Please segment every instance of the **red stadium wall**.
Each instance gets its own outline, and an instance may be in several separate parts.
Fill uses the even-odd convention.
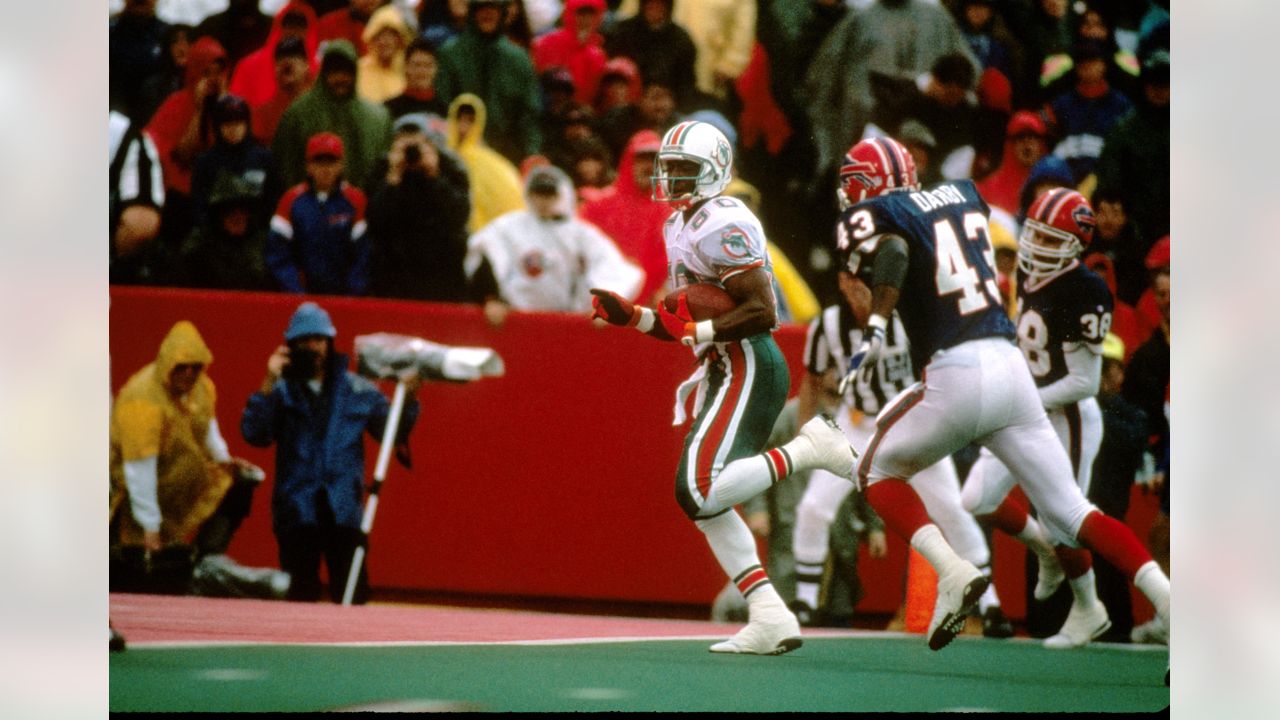
[[[475,307],[345,298],[319,298],[338,328],[337,348],[349,354],[354,336],[381,331],[416,335],[438,343],[492,347],[505,359],[506,376],[463,385],[430,382],[418,393],[423,409],[411,438],[412,470],[392,462],[371,540],[370,577],[376,587],[483,594],[707,604],[726,582],[703,538],[675,503],[673,471],[684,432],[670,425],[675,386],[694,368],[687,349],[613,328],[595,329],[582,317],[512,313],[503,329],[492,329]],[[161,339],[178,319],[194,322],[215,356],[209,372],[218,387],[218,419],[232,452],[268,469],[268,479],[255,497],[253,510],[232,545],[231,554],[249,565],[277,564],[269,510],[274,451],[249,447],[239,435],[239,419],[246,397],[260,385],[267,362],[300,298],[287,295],[112,287],[110,321],[112,393],[137,369],[153,360]],[[893,613],[902,599],[905,545],[891,538],[889,558],[859,563],[868,592],[859,609],[875,613]],[[1007,538],[1000,537],[996,549],[997,585],[1012,617],[1023,617],[1022,554]],[[776,336],[792,368],[793,389],[800,376],[804,328],[786,326]],[[365,449],[371,474],[377,445],[370,439]]]

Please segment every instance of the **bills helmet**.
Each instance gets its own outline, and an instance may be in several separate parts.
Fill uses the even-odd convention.
[[[730,182],[733,157],[732,148],[723,133],[709,123],[687,120],[672,127],[664,134],[654,165],[654,174],[651,179],[653,199],[670,203],[678,209],[686,208],[698,201],[711,198],[721,193]]]
[[[839,186],[837,195],[841,210],[845,210],[853,205],[893,190],[920,188],[915,163],[908,149],[897,141],[888,137],[864,139],[857,143],[845,154],[839,173]]]
[[[1033,279],[1044,277],[1064,269],[1087,249],[1091,242],[1096,224],[1095,215],[1087,199],[1080,193],[1069,188],[1060,187],[1051,189],[1040,195],[1029,208],[1018,242],[1018,268]]]

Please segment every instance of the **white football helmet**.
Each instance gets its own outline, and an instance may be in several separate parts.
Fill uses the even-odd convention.
[[[733,157],[731,146],[723,133],[707,122],[687,121],[676,125],[665,133],[654,166],[652,181],[652,199],[671,203],[680,210],[700,200],[708,199],[720,195],[730,182]],[[696,174],[673,174],[671,163],[682,160],[696,163],[698,167]]]

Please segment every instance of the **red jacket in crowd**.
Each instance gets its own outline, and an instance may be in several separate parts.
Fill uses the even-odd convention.
[[[177,158],[175,153],[196,112],[195,87],[211,64],[220,60],[225,68],[227,56],[221,44],[211,37],[202,37],[194,43],[189,52],[183,88],[169,95],[157,110],[145,129],[155,145],[161,161],[165,188],[185,194],[190,193],[192,171],[196,155],[212,147],[213,134],[207,116],[204,120],[205,126],[199,129],[199,147],[187,158]]]
[[[661,145],[661,139],[653,130],[643,130],[632,136],[621,157],[615,182],[603,190],[597,198],[587,201],[580,209],[581,217],[595,225],[613,240],[621,252],[645,271],[646,279],[635,300],[648,304],[664,285],[667,277],[667,259],[662,227],[672,211],[669,205],[652,199],[650,184],[647,179],[639,183],[634,177],[635,157],[639,152],[656,153]]]
[[[332,11],[320,17],[317,24],[318,36],[321,42],[337,39],[345,39],[351,42],[357,49],[357,56],[363,56],[366,52],[366,45],[363,39],[363,32],[368,18],[360,19],[356,17],[349,7]]]
[[[540,73],[553,66],[563,67],[569,71],[575,82],[575,102],[594,107],[599,82],[604,72],[607,57],[603,47],[603,36],[598,32],[593,32],[583,42],[578,39],[576,12],[583,8],[593,8],[603,17],[605,6],[604,0],[566,0],[562,19],[563,28],[546,34],[534,40],[532,58],[536,71]]]
[[[1013,115],[1008,124],[1002,160],[1000,166],[988,176],[976,184],[978,191],[987,203],[1016,215],[1020,208],[1020,194],[1031,170],[1016,159],[1013,151],[1014,137],[1020,134],[1033,133],[1043,138],[1046,134],[1045,125],[1037,114],[1027,111],[1019,111]]]
[[[751,57],[747,66],[735,82],[735,88],[742,101],[742,110],[739,120],[740,143],[743,148],[752,148],[763,138],[768,154],[778,155],[794,131],[775,100],[770,89],[770,63],[763,47],[757,42],[753,48]]]
[[[230,92],[245,99],[252,106],[259,106],[271,99],[276,94],[275,69],[275,50],[282,36],[281,26],[284,16],[290,12],[298,12],[306,19],[307,29],[304,41],[312,77],[317,72],[316,58],[319,39],[316,16],[311,7],[304,2],[295,0],[285,5],[275,16],[272,28],[264,46],[244,58],[237,67],[231,81]]]

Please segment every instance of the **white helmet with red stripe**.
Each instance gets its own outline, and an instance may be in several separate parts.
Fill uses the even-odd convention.
[[[853,205],[892,190],[920,188],[915,163],[909,151],[899,142],[889,137],[879,137],[858,141],[845,155],[839,173],[839,187],[837,195],[841,210],[845,210]]]
[[[732,149],[725,135],[712,125],[704,122],[686,121],[677,124],[665,133],[654,166],[652,179],[652,199],[671,203],[678,208],[687,207],[695,202],[719,195],[731,181]]]
[[[1020,269],[1034,280],[1061,271],[1080,255],[1091,243],[1096,223],[1095,215],[1087,199],[1080,193],[1069,188],[1059,187],[1048,190],[1038,197],[1028,210],[1018,244],[1018,264]]]

